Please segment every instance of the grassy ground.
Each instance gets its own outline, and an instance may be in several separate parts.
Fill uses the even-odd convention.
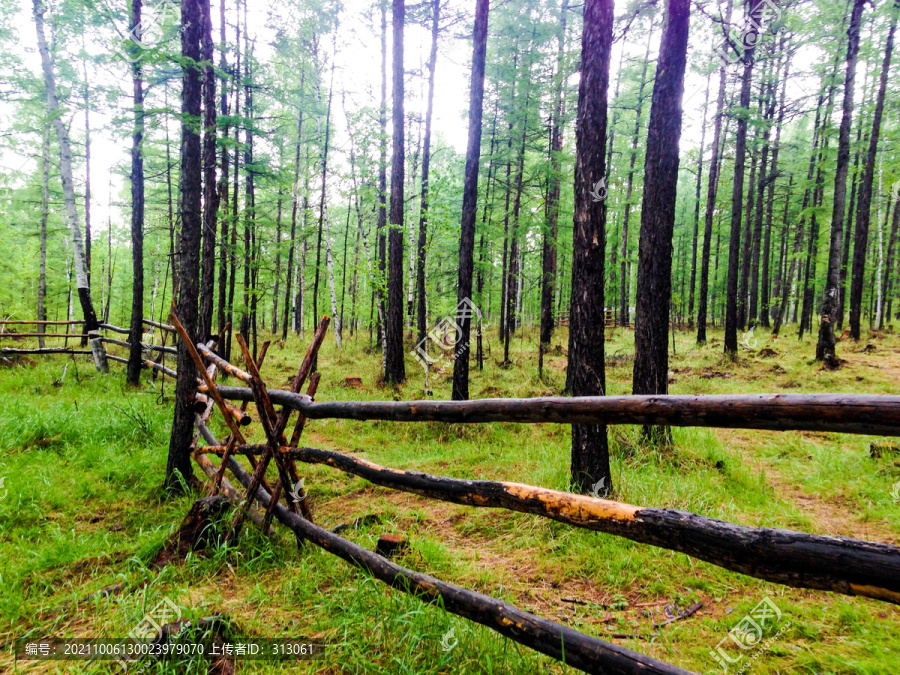
[[[172,600],[188,618],[225,613],[239,636],[303,637],[332,643],[325,659],[288,665],[239,660],[238,673],[560,673],[573,671],[478,626],[390,589],[314,546],[298,551],[292,537],[282,532],[274,543],[249,528],[238,549],[192,556],[157,573],[147,567],[197,495],[166,501],[160,492],[171,416],[171,381],[163,403],[158,389],[126,391],[121,366],[103,378],[83,358],[59,381],[66,360],[43,356],[37,364],[0,367],[0,596],[0,672],[115,672],[114,662],[13,662],[7,641],[27,636],[122,637],[163,599]],[[764,597],[775,603],[783,617],[766,635],[778,634],[765,651],[741,650],[728,640],[721,644],[736,673],[753,658],[749,673],[900,673],[900,608],[872,600],[788,588],[745,577],[682,555],[527,515],[446,504],[384,489],[324,467],[307,467],[306,482],[317,522],[328,527],[374,512],[385,520],[344,535],[371,549],[380,534],[399,533],[411,540],[402,564],[499,598],[558,622],[695,671],[724,672],[710,653]],[[610,428],[615,498],[631,504],[678,508],[729,521],[900,543],[900,501],[891,496],[900,479],[900,457],[869,458],[871,438],[837,434],[675,429],[673,449],[641,448],[635,428]],[[559,425],[462,425],[314,420],[307,425],[305,444],[355,454],[385,465],[457,477],[512,480],[561,490],[568,486],[569,428]],[[789,338],[759,337],[735,364],[721,360],[721,334],[699,349],[688,332],[678,334],[671,365],[670,393],[839,392],[900,394],[900,338],[888,333],[860,344],[838,344],[845,366],[835,373],[818,369],[811,340],[797,341],[793,330]],[[472,373],[472,397],[558,394],[564,384],[564,329],[545,363],[545,380],[538,380],[534,333],[513,340],[513,367],[501,370],[495,333],[489,336],[485,371]],[[409,383],[397,392],[374,386],[380,358],[353,338],[340,353],[329,338],[320,359],[319,400],[423,398],[422,369],[408,357]],[[611,394],[629,393],[633,333],[616,329],[608,335],[608,389]],[[293,337],[285,345],[273,344],[262,373],[271,387],[283,387],[301,359],[306,343]],[[654,630],[653,624],[699,600],[704,606],[690,618]],[[66,604],[119,581],[122,592],[75,606]],[[450,398],[449,372],[430,382],[434,399]],[[200,662],[158,668],[160,672],[207,672]],[[350,376],[362,377],[362,391],[343,385]],[[251,425],[252,438],[263,438],[258,424]]]

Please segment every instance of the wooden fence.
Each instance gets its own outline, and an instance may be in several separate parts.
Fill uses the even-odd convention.
[[[625,424],[820,431],[900,436],[900,396],[839,395],[644,396],[380,402],[313,402],[320,377],[311,371],[330,320],[324,316],[288,391],[267,388],[261,374],[268,342],[255,363],[241,336],[236,336],[247,370],[224,361],[213,352],[215,341],[194,345],[173,313],[172,325],[154,324],[179,333],[199,373],[196,428],[206,445],[197,444],[191,456],[210,479],[211,489],[241,503],[227,538],[235,540],[246,517],[267,532],[274,518],[293,532],[299,542],[308,541],[362,568],[391,586],[485,626],[531,648],[589,673],[688,673],[680,668],[536,616],[501,601],[410,570],[315,524],[308,497],[300,484],[296,462],[325,465],[385,487],[453,503],[527,513],[678,552],[753,577],[794,587],[817,589],[900,604],[900,548],[886,544],[771,528],[753,528],[672,509],[639,506],[509,482],[463,480],[386,467],[338,452],[299,446],[307,419],[391,420],[396,422]],[[240,432],[249,402],[254,401],[267,443],[249,444]],[[232,434],[223,443],[216,439],[207,425],[216,406]],[[215,381],[220,370],[249,385],[245,387],[218,386]],[[289,439],[285,434],[292,411],[299,412]],[[145,364],[173,377],[177,373],[148,360]],[[271,484],[265,472],[273,461],[278,475]],[[241,454],[250,462],[252,474],[235,460]],[[225,477],[228,470],[240,487]],[[219,456],[218,467],[208,456]],[[306,394],[299,393],[308,380]]]

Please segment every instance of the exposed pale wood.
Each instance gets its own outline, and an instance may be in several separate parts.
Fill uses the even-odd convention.
[[[467,590],[396,564],[322,528],[276,504],[274,508],[275,517],[298,535],[353,565],[358,566],[395,589],[412,595],[425,602],[439,602],[443,609],[488,627],[517,642],[585,672],[607,675],[646,673],[684,675],[691,672],[574,630],[531,614],[495,598]],[[252,478],[232,457],[228,466],[243,485],[248,486]],[[267,492],[260,489],[256,498],[267,507],[271,500]]]
[[[479,399],[467,401],[331,402],[311,403],[303,397],[280,390],[270,389],[268,393],[273,402],[299,411],[311,419],[389,420],[406,422],[439,421],[453,423],[509,422],[513,423],[618,424],[682,426],[781,430],[802,430],[892,436],[900,436],[900,396],[838,394],[663,395],[654,396],[544,397],[520,399]],[[231,387],[220,387],[221,395],[231,400],[248,400],[251,396],[249,390]]]
[[[199,344],[197,348],[204,358],[213,363],[229,374],[248,384],[252,381],[249,373],[226,361],[220,357],[205,345]]]
[[[382,486],[449,502],[480,507],[501,508],[538,515],[579,527],[624,537],[631,540],[683,553],[730,570],[758,578],[795,587],[820,589],[851,595],[861,595],[900,604],[900,548],[886,544],[770,528],[752,528],[673,509],[643,507],[515,483],[457,479],[389,468],[337,452],[308,448],[282,448],[280,452],[301,461],[327,465]],[[260,453],[263,445],[237,447],[237,453]],[[222,449],[207,447],[204,451],[221,453]]]

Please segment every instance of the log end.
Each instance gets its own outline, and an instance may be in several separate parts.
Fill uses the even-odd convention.
[[[409,542],[405,537],[398,535],[384,535],[378,539],[375,552],[384,557],[391,558],[409,550]]]

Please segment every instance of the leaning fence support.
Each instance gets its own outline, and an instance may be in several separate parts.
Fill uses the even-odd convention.
[[[375,577],[396,589],[412,595],[425,602],[438,604],[445,610],[485,626],[517,642],[585,672],[608,675],[632,675],[636,673],[650,673],[664,675],[687,675],[691,672],[536,616],[495,598],[468,590],[401,566],[322,528],[276,504],[274,508],[274,516],[298,536],[367,571]],[[232,457],[227,466],[245,487],[250,485],[252,478]],[[270,502],[270,494],[260,487],[255,497],[266,507]]]
[[[815,589],[869,597],[900,605],[900,548],[886,544],[803,533],[784,529],[747,527],[675,509],[642,507],[516,483],[457,479],[390,468],[337,452],[308,448],[283,448],[281,454],[305,462],[327,465],[382,486],[454,503],[480,507],[502,508],[542,516],[574,526],[615,535],[689,555],[727,569],[761,579],[794,587]],[[235,453],[259,454],[265,446],[250,445],[236,448]],[[201,450],[220,454],[224,449],[208,447]]]

